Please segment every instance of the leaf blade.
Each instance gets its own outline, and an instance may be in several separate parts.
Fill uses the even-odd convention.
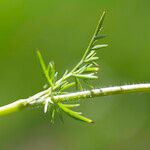
[[[103,44],[99,45],[96,45],[92,47],[92,50],[95,50],[103,48],[108,46],[108,44]]]
[[[73,118],[74,118],[81,121],[88,123],[93,123],[93,121],[92,120],[81,115],[77,112],[73,111],[70,109],[66,108],[63,104],[60,103],[58,104],[61,109],[67,114]]]
[[[49,68],[46,67],[44,60],[40,52],[41,51],[37,51],[37,53],[40,63],[41,66],[45,76],[47,80],[51,87],[53,87],[53,84],[51,79],[49,75]]]

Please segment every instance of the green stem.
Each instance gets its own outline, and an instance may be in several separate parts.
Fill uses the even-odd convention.
[[[142,84],[126,85],[120,86],[108,87],[96,89],[84,91],[72,93],[61,95],[57,95],[53,97],[53,101],[57,102],[72,101],[76,101],[80,99],[99,97],[104,96],[121,94],[132,93],[149,92],[150,92],[150,83],[144,83],[146,84]],[[37,105],[43,105],[43,101],[44,103],[45,99],[41,98],[47,95],[47,90],[44,91],[39,93],[27,99],[22,99],[7,105],[0,107],[0,116],[2,116],[15,112],[19,111],[27,107],[29,107]]]
[[[142,84],[126,85],[121,86],[107,87],[103,88],[95,89],[84,91],[72,93],[67,94],[63,95],[54,96],[54,100],[57,102],[70,101],[75,101],[87,98],[91,98],[105,96],[121,94],[134,93],[146,92],[150,92],[150,83],[145,83],[147,84]]]
[[[25,108],[26,108],[27,104],[27,100],[26,99],[22,100],[23,99],[16,101],[10,104],[0,107],[0,116],[8,115],[8,114],[19,111]]]
[[[95,40],[95,38],[99,32],[102,27],[103,22],[106,12],[104,11],[101,17],[95,30],[93,35],[87,48],[84,54],[79,63],[75,66],[71,72],[72,73],[84,62],[85,58],[90,50],[91,50],[91,48]]]

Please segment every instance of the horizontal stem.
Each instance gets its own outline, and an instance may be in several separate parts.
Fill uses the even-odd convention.
[[[80,99],[80,100],[85,98],[89,98],[105,96],[112,95],[122,94],[131,93],[148,92],[150,92],[150,83],[145,83],[147,84],[140,84],[128,85],[118,86],[102,88],[90,90],[84,91],[73,93],[66,94],[62,95],[54,96],[54,99],[56,102],[61,101],[61,102],[64,101],[75,101]]]
[[[104,96],[121,94],[132,93],[149,92],[150,92],[150,83],[146,83],[144,84],[124,85],[122,86],[107,87],[103,88],[89,90],[85,91],[70,93],[62,95],[57,95],[53,97],[53,101],[57,102],[72,101],[76,101],[80,99],[99,97]],[[47,95],[47,90],[42,92],[41,92],[31,97],[26,99],[22,99],[7,105],[0,107],[0,116],[2,116],[15,112],[19,111],[27,107],[30,107],[36,105],[43,105],[44,99],[40,100],[41,96],[46,95]],[[33,102],[35,103],[32,103]]]
[[[0,116],[8,115],[8,114],[19,111],[25,108],[26,108],[27,104],[27,102],[25,98],[24,100],[22,99],[17,101],[16,101],[10,104],[0,107]]]

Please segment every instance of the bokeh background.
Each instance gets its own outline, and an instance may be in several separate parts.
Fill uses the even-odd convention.
[[[110,46],[99,52],[101,68],[99,81],[94,85],[97,87],[126,84],[135,83],[141,83],[150,82],[150,69],[149,65],[150,59],[150,2],[147,0],[94,0],[64,0],[60,1],[52,0],[1,0],[0,3],[0,105],[6,104],[20,98],[25,98],[41,91],[45,82],[36,54],[36,50],[40,49],[46,61],[54,60],[58,71],[62,74],[66,68],[71,68],[80,58],[87,45],[96,25],[100,15],[104,9],[108,12],[104,25],[104,32],[109,36],[102,41]],[[129,94],[127,95],[121,95],[97,98],[83,102],[79,109],[83,110],[84,114],[92,118],[96,124],[89,125],[75,120],[64,115],[65,123],[63,124],[58,121],[53,125],[50,124],[50,116],[44,114],[41,109],[30,109],[4,117],[0,117],[0,150],[58,150],[80,150],[84,149],[89,150],[93,149],[96,150],[146,150],[150,149],[150,94]]]

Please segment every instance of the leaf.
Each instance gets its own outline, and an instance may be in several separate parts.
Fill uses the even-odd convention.
[[[96,54],[94,50],[90,51],[91,52],[87,55],[86,59],[90,58],[91,56],[95,56]]]
[[[47,98],[45,101],[44,109],[44,113],[47,113],[49,100],[51,98]]]
[[[54,124],[55,112],[56,112],[55,108],[53,108],[51,116],[51,123]]]
[[[68,83],[62,87],[61,87],[60,91],[63,91],[75,85],[75,82],[71,82],[73,83]]]
[[[58,73],[59,72],[55,72],[54,76],[54,80],[57,81]]]
[[[103,44],[101,45],[94,45],[96,46],[92,47],[92,50],[95,50],[106,47],[109,45],[107,44]]]
[[[78,74],[82,73],[87,67],[87,64],[78,69],[75,73]]]
[[[91,58],[84,60],[86,61],[83,61],[87,63],[88,62],[94,61],[99,59],[99,57],[92,57]]]
[[[50,78],[52,81],[53,82],[54,82],[55,74],[55,69],[54,62],[50,62],[49,65],[50,66],[49,73]]]
[[[98,24],[100,25],[98,27],[99,31],[100,31],[102,27],[106,13],[105,10],[102,15]]]
[[[94,36],[96,37],[93,39],[98,40],[104,38],[108,35],[105,34],[101,34],[101,35]]]
[[[99,64],[93,61],[92,64],[96,66],[97,67],[99,67]]]
[[[67,114],[72,117],[78,120],[89,123],[93,123],[93,121],[92,120],[85,117],[79,114],[79,113],[69,109],[62,104],[60,103],[58,103],[59,107]]]
[[[77,75],[73,75],[76,77],[81,78],[86,78],[93,79],[97,79],[99,77],[95,76],[92,72],[91,74],[83,74],[79,75],[81,74]]]
[[[68,70],[66,70],[62,77],[62,78],[66,76],[68,74]]]
[[[68,82],[65,80],[59,83],[57,83],[57,88],[55,89],[59,88],[63,87],[62,86],[67,84]]]
[[[44,83],[43,89],[47,89],[49,85],[46,83],[45,85]]]
[[[42,68],[45,74],[47,74],[46,66],[42,56],[40,52],[41,51],[37,51],[37,54]]]
[[[49,75],[49,68],[50,70],[49,66],[47,69],[44,61],[44,60],[40,52],[41,51],[37,51],[37,53],[41,66],[47,80],[51,87],[52,86],[53,88],[53,84],[51,79]]]
[[[83,88],[82,85],[80,81],[76,76],[75,78],[76,88],[77,90],[81,90],[82,92]]]
[[[45,73],[47,72],[46,69],[46,67],[42,56],[39,50],[38,52],[37,50],[37,54],[42,68]]]
[[[85,72],[97,72],[99,69],[99,67],[88,67],[90,68],[86,68]]]

